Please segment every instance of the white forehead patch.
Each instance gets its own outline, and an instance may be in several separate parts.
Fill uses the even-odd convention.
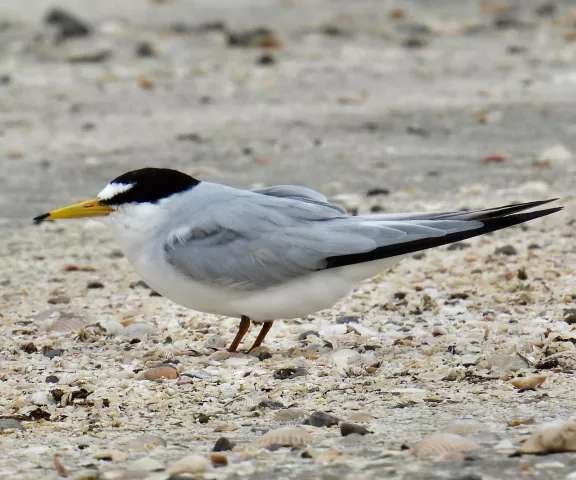
[[[132,188],[133,188],[134,184],[130,184],[110,183],[96,196],[100,200],[108,200],[119,194],[127,191]]]

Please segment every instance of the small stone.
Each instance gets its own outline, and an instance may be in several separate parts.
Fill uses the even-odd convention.
[[[60,295],[60,296],[53,297],[49,299],[48,298],[48,303],[51,304],[69,304],[71,300],[69,296],[64,295]]]
[[[209,461],[205,458],[199,455],[191,455],[183,458],[178,461],[172,465],[169,469],[169,474],[192,473],[200,473],[205,471],[209,469],[211,465]]]
[[[179,378],[179,374],[177,369],[171,366],[159,366],[147,370],[140,375],[139,378],[140,379],[155,381],[167,379],[172,380]]]
[[[165,469],[165,467],[162,463],[155,459],[150,457],[144,457],[139,459],[132,462],[131,467],[132,470],[147,472],[154,472],[161,471]]]
[[[509,244],[504,246],[503,246],[496,249],[494,253],[496,254],[509,256],[516,255],[517,251],[515,247]]]
[[[17,430],[24,431],[24,428],[20,422],[14,419],[6,418],[2,419],[0,419],[0,432],[4,430],[10,430],[12,429]]]
[[[99,289],[104,288],[104,284],[98,281],[92,281],[87,284],[87,288],[90,289]]]
[[[323,412],[315,411],[303,422],[306,425],[317,427],[329,427],[337,425],[342,421],[339,418],[333,415],[329,414]]]
[[[313,336],[320,337],[320,336],[319,332],[311,330],[309,330],[302,333],[298,336],[298,340],[302,341],[306,340],[309,336]]]
[[[576,324],[576,308],[571,308],[573,309],[567,309],[563,310],[563,320],[567,323],[573,325],[571,324]]]
[[[340,427],[341,435],[345,437],[346,436],[353,434],[364,435],[368,434],[369,432],[365,427],[351,423],[347,423],[345,422],[340,425]]]
[[[50,349],[45,352],[44,355],[45,356],[51,359],[55,358],[55,357],[63,355],[62,354],[62,352],[60,350],[56,349]]]
[[[139,287],[147,289],[151,289],[150,288],[147,283],[142,280],[137,280],[139,281],[133,282],[128,286],[132,289]]]
[[[517,277],[519,280],[523,280],[523,281],[528,279],[528,276],[524,267],[523,267],[519,269],[517,273]]]
[[[139,57],[144,58],[157,56],[157,53],[152,44],[148,42],[141,42],[137,44],[135,51],[136,56]]]
[[[274,372],[274,378],[280,380],[292,379],[301,376],[306,376],[308,373],[306,369],[302,368],[285,368],[283,369],[279,369]]]
[[[428,44],[428,40],[425,38],[418,36],[412,36],[405,39],[402,43],[402,44],[405,48],[414,49],[426,47]]]
[[[366,192],[366,196],[369,196],[388,195],[392,192],[387,188],[381,187],[376,187],[371,189],[370,189]]]
[[[64,10],[59,8],[54,8],[47,13],[44,20],[46,24],[54,26],[58,29],[58,39],[61,40],[74,37],[82,37],[87,36],[92,32],[88,25],[81,21],[71,14]]]
[[[232,451],[233,447],[234,447],[234,443],[229,440],[229,439],[225,437],[220,437],[216,442],[212,450],[213,452]]]
[[[448,251],[463,250],[469,248],[470,248],[471,244],[466,242],[457,242],[450,244],[447,248]]]
[[[259,353],[257,357],[260,361],[263,361],[272,358],[272,354],[266,351],[263,351]]]
[[[267,408],[269,409],[276,410],[283,409],[284,405],[280,402],[275,401],[271,400],[263,400],[258,404],[258,408],[263,409]]]
[[[275,57],[270,54],[263,54],[257,59],[256,64],[264,66],[268,66],[272,65],[276,63]]]
[[[213,453],[209,455],[211,460],[212,465],[216,467],[220,467],[228,465],[228,460],[227,456],[219,453]]]
[[[538,6],[535,10],[535,12],[538,16],[543,17],[550,17],[555,15],[557,8],[557,4],[551,1],[547,1]]]
[[[336,318],[336,324],[338,324],[359,323],[360,317],[356,316],[341,316]]]
[[[125,453],[118,450],[109,450],[105,449],[103,450],[98,450],[93,453],[93,458],[100,460],[119,462],[126,460],[127,456]]]
[[[430,132],[424,128],[420,126],[415,124],[410,124],[406,129],[407,133],[414,135],[417,135],[423,137],[428,137],[430,134]]]
[[[51,384],[57,383],[59,382],[59,378],[57,376],[51,375],[49,376],[47,376],[45,380],[46,383],[53,383]]]

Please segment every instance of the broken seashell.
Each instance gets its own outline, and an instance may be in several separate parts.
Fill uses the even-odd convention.
[[[150,457],[144,457],[139,459],[132,462],[131,469],[136,471],[149,472],[161,471],[165,469],[165,467],[162,463],[157,460]]]
[[[482,423],[478,421],[470,419],[463,419],[461,420],[456,420],[449,423],[443,428],[442,427],[442,432],[451,433],[461,435],[471,434],[487,430],[486,429],[486,426]]]
[[[291,421],[296,420],[303,417],[307,415],[307,413],[305,410],[297,408],[287,408],[276,412],[273,418],[275,421],[282,422]]]
[[[235,431],[241,428],[240,427],[240,426],[233,424],[229,424],[227,425],[223,425],[219,426],[214,429],[214,432],[228,432]]]
[[[47,328],[47,332],[73,332],[81,330],[87,326],[89,322],[85,317],[77,315],[70,313],[62,312],[58,312],[58,318],[53,321]]]
[[[163,447],[167,446],[167,442],[161,437],[154,435],[145,434],[129,441],[128,446],[131,450],[136,451],[149,451],[159,446]]]
[[[132,323],[124,328],[122,335],[132,340],[136,339],[138,340],[142,340],[148,336],[153,334],[155,330],[153,326],[148,324],[142,323]]]
[[[545,382],[548,377],[540,375],[540,376],[521,377],[514,379],[509,382],[516,388],[520,390],[535,390],[539,386]]]
[[[206,471],[210,468],[210,462],[205,458],[199,455],[190,455],[179,460],[175,463],[169,468],[169,474],[192,473],[198,473]]]
[[[313,440],[312,436],[307,431],[300,427],[284,427],[278,429],[272,430],[263,435],[255,440],[254,445],[258,447],[265,448],[271,445],[290,446],[302,446],[310,444]]]
[[[179,374],[177,369],[171,366],[159,366],[147,370],[140,375],[138,379],[142,379],[146,380],[155,381],[166,379],[179,379]]]
[[[412,451],[415,455],[421,455],[440,454],[448,452],[463,451],[479,448],[479,445],[473,441],[469,439],[459,435],[451,433],[437,433],[425,438],[416,444]]]
[[[540,426],[523,445],[520,450],[523,453],[541,453],[564,452],[576,451],[576,423],[566,422],[551,422]]]

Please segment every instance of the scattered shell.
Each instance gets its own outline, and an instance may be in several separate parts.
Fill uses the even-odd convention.
[[[541,453],[564,452],[576,451],[576,423],[564,422],[554,422],[543,425],[534,432],[523,445],[520,451],[523,453]]]
[[[179,374],[177,369],[171,366],[159,366],[147,370],[140,375],[138,379],[143,379],[147,380],[156,381],[164,379],[179,379]]]
[[[34,392],[30,397],[31,402],[35,405],[42,406],[53,404],[55,403],[53,396],[48,392],[42,391]]]
[[[312,443],[313,439],[311,435],[305,430],[300,427],[285,427],[270,431],[255,440],[254,444],[258,447],[265,448],[272,445],[289,446],[303,446]]]
[[[125,328],[120,322],[113,320],[109,320],[100,324],[102,325],[102,326],[108,335],[115,336],[119,335],[123,333],[124,333]]]
[[[161,471],[165,469],[165,467],[162,463],[157,460],[150,457],[143,457],[133,462],[131,466],[132,469],[138,471]]]
[[[134,323],[127,326],[122,333],[124,336],[130,339],[136,339],[141,340],[154,333],[155,330],[153,326],[148,324],[142,323]]]
[[[226,455],[219,453],[211,453],[210,456],[211,461],[213,466],[224,466],[228,465],[228,459]]]
[[[539,386],[545,382],[548,377],[540,375],[540,376],[521,377],[510,381],[510,383],[516,388],[520,390],[535,390]]]
[[[226,346],[226,342],[225,341],[221,336],[217,335],[211,335],[206,338],[204,345],[208,348],[213,349],[220,349],[225,347]]]
[[[129,441],[128,444],[129,448],[134,451],[150,451],[159,446],[163,447],[167,446],[167,442],[161,437],[154,435],[150,435],[146,434],[138,437]]]
[[[127,456],[125,453],[117,450],[98,450],[93,453],[93,458],[101,460],[120,462],[126,460]]]
[[[287,408],[276,412],[273,418],[276,421],[281,422],[292,421],[303,417],[308,414],[305,410],[297,408]]]
[[[73,332],[81,330],[87,326],[88,322],[86,318],[72,314],[64,312],[59,312],[58,316],[47,328],[47,332]]]
[[[191,455],[183,458],[178,461],[172,465],[169,469],[169,474],[190,473],[198,473],[203,472],[209,469],[211,465],[209,461],[205,458],[199,455]]]
[[[241,428],[239,425],[233,424],[226,424],[228,425],[223,425],[219,426],[214,429],[214,432],[228,432],[235,431]]]
[[[369,423],[373,421],[374,421],[374,417],[367,413],[362,412],[358,412],[352,414],[347,417],[348,422],[359,423]]]
[[[479,448],[479,445],[473,441],[469,439],[459,435],[451,433],[437,433],[427,437],[417,443],[412,451],[417,455],[421,455],[440,454],[448,452],[471,450],[474,449]]]
[[[470,419],[464,419],[462,420],[456,420],[449,423],[442,429],[442,433],[443,432],[461,435],[471,434],[486,431],[486,425],[478,421]]]
[[[230,352],[222,350],[223,351],[217,351],[212,354],[208,357],[209,360],[214,361],[223,361],[229,359],[231,356]]]
[[[337,369],[344,372],[350,369],[350,367],[360,362],[362,357],[361,358],[361,354],[351,349],[342,349],[334,352],[330,354],[331,359],[333,363]]]

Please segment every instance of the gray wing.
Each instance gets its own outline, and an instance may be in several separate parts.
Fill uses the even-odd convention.
[[[380,247],[432,237],[442,236],[451,232],[477,228],[483,224],[474,221],[434,220],[383,221],[374,216],[350,217],[339,207],[312,198],[309,194],[302,198],[292,195],[273,196],[268,188],[266,193],[226,189],[219,196],[214,189],[221,186],[202,187],[210,201],[206,208],[196,210],[190,214],[186,227],[175,229],[165,244],[166,259],[174,266],[189,277],[205,284],[250,290],[270,287],[327,267],[329,258],[368,252]]]

